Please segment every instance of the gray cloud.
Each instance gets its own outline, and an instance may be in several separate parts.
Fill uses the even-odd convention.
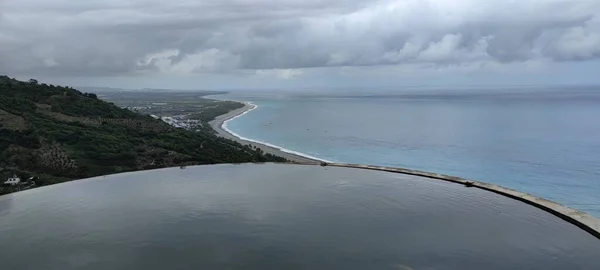
[[[596,0],[524,0],[520,1],[432,0],[387,0],[375,1],[353,0],[207,0],[203,1],[183,0],[161,1],[155,0],[109,1],[30,0],[0,1],[0,73],[36,75],[85,76],[128,76],[138,74],[181,74],[215,72],[236,72],[240,70],[293,69],[323,67],[347,67],[387,65],[460,66],[466,63],[507,63],[533,61],[583,61],[600,57],[600,2]],[[302,73],[284,70],[285,77]]]

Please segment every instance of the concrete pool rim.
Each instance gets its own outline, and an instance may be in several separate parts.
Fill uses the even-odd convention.
[[[439,180],[462,185],[469,188],[476,188],[498,194],[527,204],[547,212],[567,222],[572,224],[585,231],[597,238],[600,239],[600,220],[584,212],[570,208],[555,202],[529,194],[489,183],[481,182],[453,176],[402,168],[368,165],[340,163],[331,163],[321,162],[320,165],[325,166],[360,169],[379,171],[417,176],[430,179]],[[292,163],[300,165],[317,165],[314,163]]]

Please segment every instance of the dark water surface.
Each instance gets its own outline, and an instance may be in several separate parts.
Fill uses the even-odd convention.
[[[600,269],[600,241],[578,228],[534,207],[491,193],[454,184],[412,176],[355,169],[288,165],[220,165],[159,170],[102,177],[37,189],[0,197],[0,263],[2,269],[354,269]]]

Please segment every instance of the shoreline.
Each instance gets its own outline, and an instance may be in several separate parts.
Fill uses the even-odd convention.
[[[263,142],[258,141],[245,138],[227,129],[227,123],[230,121],[242,116],[247,113],[259,107],[249,102],[239,102],[244,104],[244,107],[232,111],[222,115],[220,115],[208,123],[212,129],[216,131],[218,136],[236,141],[244,145],[250,145],[261,149],[266,153],[276,155],[284,158],[292,162],[299,163],[303,163],[316,164],[322,162],[330,162],[318,158],[286,149],[282,147]]]
[[[232,132],[227,129],[227,122],[243,115],[257,108],[257,106],[249,102],[242,102],[246,105],[244,107],[219,116],[209,123],[211,126],[220,136],[237,141],[243,144],[250,144],[260,148],[267,153],[269,153],[283,157],[294,163],[310,165],[320,164],[325,161],[327,166],[371,170],[405,174],[418,176],[426,178],[439,180],[476,188],[501,195],[532,206],[542,210],[575,226],[589,233],[596,238],[600,238],[600,219],[586,213],[540,197],[489,183],[469,180],[463,178],[428,172],[399,168],[377,166],[340,163],[332,162],[316,158],[312,159],[304,156],[286,152],[279,147],[273,146],[247,139]]]

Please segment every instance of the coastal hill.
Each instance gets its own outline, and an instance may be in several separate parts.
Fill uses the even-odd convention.
[[[0,76],[0,177],[1,183],[13,173],[22,178],[36,177],[38,186],[84,178],[121,172],[155,168],[200,164],[283,161],[283,158],[268,154],[263,154],[262,150],[243,145],[237,142],[216,136],[212,130],[198,130],[194,132],[174,127],[160,120],[125,109],[99,99],[95,93],[84,93],[72,88],[43,84],[33,80],[26,82],[20,81],[4,76]],[[9,192],[4,188],[1,193]]]

